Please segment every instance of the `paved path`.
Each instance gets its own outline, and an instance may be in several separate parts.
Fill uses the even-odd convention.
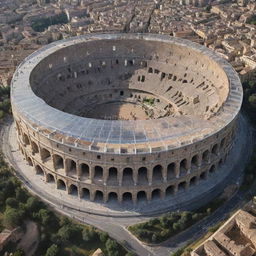
[[[140,256],[168,256],[171,252],[176,251],[179,247],[184,245],[188,240],[197,238],[205,232],[207,228],[215,224],[220,220],[224,218],[234,209],[240,206],[243,202],[244,195],[243,192],[239,192],[234,195],[232,199],[227,202],[219,209],[209,217],[198,223],[182,233],[170,239],[161,245],[159,246],[152,247],[144,245],[128,232],[125,227],[135,223],[148,220],[149,217],[135,217],[125,218],[117,217],[99,216],[79,211],[65,207],[60,203],[60,201],[53,197],[46,197],[40,188],[31,185],[17,170],[19,170],[19,165],[13,155],[17,149],[13,149],[9,143],[10,137],[10,129],[11,119],[1,131],[2,145],[2,149],[7,159],[16,171],[16,175],[20,178],[28,189],[33,193],[38,195],[58,211],[82,222],[96,226],[96,227],[109,233],[111,237],[122,243],[125,241],[124,246],[135,252]],[[249,157],[253,142],[252,135],[251,131],[246,134],[245,139],[247,142],[241,154],[243,161],[238,161],[232,172],[232,176],[228,181],[229,184],[238,182],[236,181],[241,179],[241,169],[243,169],[245,164],[244,156]],[[244,119],[242,119],[242,125],[246,126],[247,125]]]

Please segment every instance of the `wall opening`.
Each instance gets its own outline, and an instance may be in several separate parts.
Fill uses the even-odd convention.
[[[60,179],[57,181],[57,189],[64,190],[66,190],[66,185],[64,181]]]
[[[103,177],[103,168],[100,166],[95,166],[94,170],[95,170],[94,178],[97,179],[102,179]]]
[[[64,167],[64,162],[62,157],[56,154],[54,155],[53,156],[54,165],[55,169],[63,169]]]
[[[156,189],[152,191],[152,200],[156,200],[161,198],[161,190],[160,189]]]
[[[138,183],[141,184],[148,184],[147,169],[146,167],[142,167],[138,169]]]
[[[85,178],[88,178],[89,176],[89,166],[87,164],[83,163],[81,165],[81,176]]]
[[[167,179],[170,180],[174,178],[175,178],[176,174],[175,176],[175,163],[170,163],[167,167]]]
[[[198,155],[194,155],[192,158],[191,162],[191,166],[194,168],[197,168],[199,165],[199,156]]]
[[[44,176],[44,172],[42,168],[40,167],[42,166],[37,165],[35,166],[36,172],[36,174],[39,175]]]
[[[98,202],[102,202],[103,200],[103,192],[98,190],[97,190],[95,194],[95,201]]]
[[[209,170],[210,173],[214,173],[216,170],[216,169],[215,165],[212,165]]]
[[[192,186],[196,185],[196,178],[197,180],[196,176],[195,176],[191,178],[190,181],[190,186]]]
[[[39,149],[37,144],[33,141],[31,141],[31,146],[33,155],[34,154],[39,153]]]
[[[42,161],[46,161],[50,160],[51,155],[49,151],[47,149],[43,148],[41,150],[41,157]]]
[[[163,180],[162,172],[163,168],[161,165],[156,165],[153,169],[153,182],[155,181],[159,181]]]
[[[202,160],[206,163],[210,162],[209,161],[209,151],[208,150],[204,151],[204,152],[202,156]]]
[[[53,175],[49,173],[46,175],[46,182],[51,183],[55,183],[55,180]]]
[[[82,198],[85,199],[90,199],[90,193],[89,189],[85,188],[83,188],[82,191]]]
[[[174,185],[170,185],[172,186],[167,187],[166,192],[166,196],[170,196],[174,194],[175,189]]]
[[[137,198],[138,202],[145,201],[147,201],[147,196],[145,191],[139,191],[137,194]]]
[[[27,160],[29,166],[33,166],[33,165],[32,161],[30,157],[28,157]]]
[[[69,193],[73,195],[78,196],[78,189],[76,185],[72,184],[71,184],[69,189]]]
[[[186,188],[186,182],[185,181],[180,183],[179,182],[178,189],[180,191],[184,191]]]
[[[132,194],[129,192],[125,192],[127,193],[124,193],[122,197],[123,199],[123,203],[131,203],[132,201]]]
[[[108,195],[108,202],[117,202],[118,201],[118,197],[117,193],[113,192],[110,192]]]
[[[117,184],[118,180],[117,179],[117,168],[113,167],[112,167],[108,169],[110,170],[109,171],[108,184]]]
[[[133,185],[133,172],[132,168],[125,168],[123,171],[123,179],[122,183],[126,185]]]
[[[187,164],[187,160],[185,159],[183,159],[180,163],[180,176],[183,176],[187,174],[187,167],[186,169]]]

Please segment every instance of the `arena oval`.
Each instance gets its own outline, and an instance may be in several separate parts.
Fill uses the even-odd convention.
[[[167,198],[171,198],[178,193],[189,193],[190,188],[195,187],[200,183],[211,178],[213,174],[219,171],[231,149],[236,131],[236,124],[242,101],[242,88],[238,77],[230,65],[202,46],[184,40],[156,35],[111,34],[105,35],[84,36],[54,43],[34,53],[19,66],[13,78],[11,95],[13,112],[17,131],[19,147],[29,165],[34,167],[35,175],[42,175],[46,182],[55,184],[56,188],[83,199],[107,203],[112,201],[136,203]],[[110,104],[117,102],[119,109],[126,104],[144,106],[146,114],[139,119],[134,113],[130,113],[129,120],[121,120],[113,105],[115,115],[111,116],[106,112],[104,117],[100,112],[95,114],[90,107],[105,109]]]

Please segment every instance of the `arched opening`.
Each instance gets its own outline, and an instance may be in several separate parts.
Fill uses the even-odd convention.
[[[27,160],[29,166],[33,166],[33,165],[32,161],[30,157],[28,157]]]
[[[197,180],[196,176],[195,176],[191,178],[190,181],[190,186],[192,186],[196,185],[196,180]]]
[[[218,163],[219,167],[221,167],[223,163],[223,160],[221,158]]]
[[[102,202],[103,200],[103,192],[98,190],[97,190],[95,194],[95,202]]]
[[[75,161],[71,159],[67,159],[66,161],[67,165],[67,169],[68,175],[73,176],[75,176],[77,174],[76,169],[76,163]]]
[[[62,157],[56,154],[54,156],[53,154],[54,167],[56,170],[59,169],[63,169],[64,167],[64,162]]]
[[[146,167],[142,167],[138,169],[138,184],[148,184],[148,180],[147,171],[148,171]]]
[[[122,195],[122,199],[123,203],[131,203],[132,201],[132,194],[130,192],[126,192]]]
[[[94,171],[95,169],[94,179],[102,180],[103,176],[103,168],[100,166],[95,166]]]
[[[153,169],[153,181],[162,181],[163,179],[162,173],[163,167],[160,165],[156,165]]]
[[[145,191],[139,191],[137,194],[137,198],[138,202],[147,201],[147,196]]]
[[[216,170],[216,169],[215,165],[212,165],[209,170],[210,173],[214,173]]]
[[[186,188],[186,182],[184,181],[180,183],[179,182],[178,189],[180,191],[184,191]]]
[[[191,164],[192,168],[197,168],[199,165],[199,156],[198,155],[194,155],[191,160]]]
[[[82,198],[85,199],[90,199],[90,193],[89,189],[85,188],[82,188]]]
[[[49,151],[47,149],[43,148],[41,150],[41,158],[43,162],[50,160],[51,155]]]
[[[170,196],[174,194],[175,189],[174,185],[170,185],[172,186],[168,186],[166,190],[166,196]]]
[[[37,144],[33,141],[31,141],[32,154],[34,154],[39,153],[39,149]]]
[[[89,176],[89,166],[87,165],[88,164],[82,163],[80,167],[81,167],[81,177],[86,178],[90,177]]]
[[[78,196],[78,189],[76,185],[72,184],[71,184],[69,188],[69,193],[73,195]]]
[[[122,184],[127,185],[133,185],[134,181],[133,180],[133,170],[130,168],[127,168],[123,169],[123,179]]]
[[[206,178],[206,172],[202,172],[200,175],[200,179],[203,180],[207,179]]]
[[[170,180],[176,177],[175,170],[175,163],[170,163],[167,167],[167,179]]]
[[[23,136],[23,142],[25,145],[29,145],[29,139],[27,135],[27,134],[24,133]]]
[[[110,192],[108,195],[108,202],[117,202],[118,201],[118,197],[117,193],[113,192]]]
[[[160,189],[156,189],[152,191],[152,200],[156,200],[161,198],[161,190]]]
[[[46,175],[46,182],[51,183],[55,183],[55,180],[53,175],[49,173],[47,174]]]
[[[57,181],[57,189],[64,190],[66,190],[66,185],[64,181],[60,179]]]
[[[212,149],[212,154],[213,154],[217,155],[218,153],[218,146],[219,145],[215,144]]]
[[[109,171],[108,184],[113,185],[117,184],[117,169],[118,168],[113,167],[109,168]]]
[[[180,162],[180,176],[183,176],[187,174],[187,167],[186,169],[187,165],[187,161],[188,160],[184,159]]]
[[[208,163],[209,161],[209,151],[207,150],[203,152],[202,159],[205,163]]]
[[[42,168],[40,167],[42,166],[37,165],[35,166],[36,172],[36,174],[39,175],[44,176],[44,172]]]

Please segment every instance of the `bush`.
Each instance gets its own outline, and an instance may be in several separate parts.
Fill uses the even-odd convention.
[[[45,256],[57,256],[59,252],[59,249],[57,245],[55,244],[51,245],[47,250]]]
[[[98,239],[98,235],[95,229],[96,228],[91,227],[93,228],[87,228],[83,229],[82,234],[83,240],[87,242],[92,242]]]
[[[16,209],[9,207],[7,207],[4,213],[3,218],[3,225],[7,228],[11,229],[16,227],[20,225],[21,225],[22,221],[22,214]]]
[[[17,208],[18,206],[18,200],[17,202],[16,198],[7,198],[6,201],[6,205],[12,207],[13,208]]]
[[[107,253],[108,256],[117,256],[119,255],[118,250],[118,244],[114,241],[110,239],[108,239],[106,243],[106,247]]]

